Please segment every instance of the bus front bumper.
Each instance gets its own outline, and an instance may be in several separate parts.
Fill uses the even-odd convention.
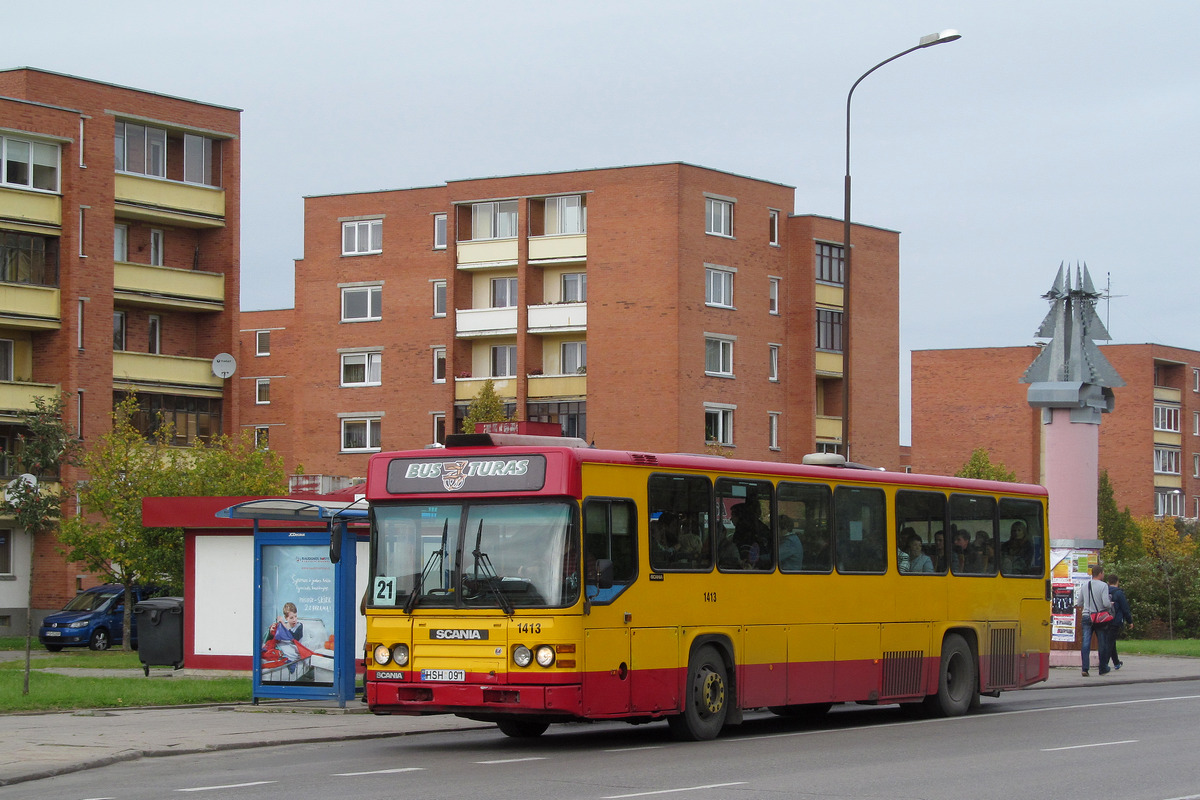
[[[582,716],[582,688],[579,684],[556,685],[509,685],[423,682],[417,683],[386,680],[366,680],[366,694],[368,706],[373,713],[413,715],[448,713],[463,715],[518,714],[547,714],[566,718]]]

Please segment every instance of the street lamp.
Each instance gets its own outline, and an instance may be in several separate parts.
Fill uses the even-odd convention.
[[[922,37],[917,45],[901,52],[877,64],[859,77],[850,88],[846,102],[846,158],[844,184],[843,249],[843,314],[842,337],[842,433],[843,455],[850,461],[850,386],[851,324],[850,308],[851,302],[851,182],[850,158],[851,128],[851,102],[854,91],[865,78],[881,67],[915,51],[962,38],[956,30],[948,29]]]

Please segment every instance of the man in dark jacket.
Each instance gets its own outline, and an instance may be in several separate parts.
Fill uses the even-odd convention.
[[[1123,663],[1118,659],[1116,638],[1127,624],[1131,631],[1133,627],[1131,610],[1124,592],[1119,586],[1119,577],[1115,574],[1106,575],[1106,581],[1109,585],[1109,592],[1114,618],[1111,624],[1108,639],[1110,659],[1114,669],[1120,669]]]

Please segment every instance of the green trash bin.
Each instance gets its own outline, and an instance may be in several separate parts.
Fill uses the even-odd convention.
[[[183,666],[183,597],[161,597],[148,599],[136,604],[134,611],[137,625],[139,658],[147,677],[151,666],[171,666],[177,670]]]

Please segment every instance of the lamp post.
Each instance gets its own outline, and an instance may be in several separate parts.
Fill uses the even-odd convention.
[[[859,77],[851,87],[847,95],[846,106],[846,153],[844,187],[843,244],[843,314],[842,337],[842,435],[843,455],[850,461],[850,418],[850,409],[851,305],[851,158],[851,102],[854,91],[865,78],[883,66],[917,50],[957,40],[962,37],[956,30],[948,29],[921,38],[918,44],[878,63]]]

